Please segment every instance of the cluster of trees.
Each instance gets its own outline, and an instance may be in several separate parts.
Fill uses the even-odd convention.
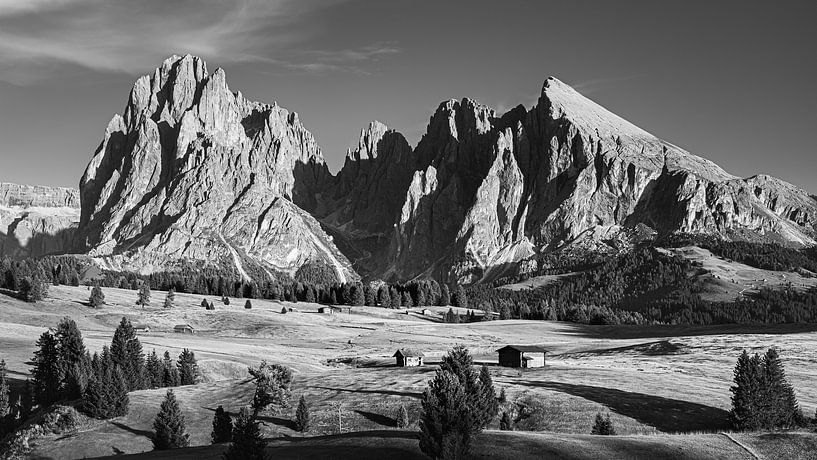
[[[732,396],[732,406],[730,417],[734,427],[739,430],[763,430],[786,429],[805,425],[806,421],[800,409],[793,389],[786,379],[784,368],[778,352],[775,348],[771,348],[762,356],[755,354],[751,356],[744,350],[737,362],[734,372],[734,384],[731,388]]]
[[[661,240],[660,244],[670,247],[676,247],[694,245],[704,248],[720,257],[733,260],[757,268],[776,271],[795,271],[799,268],[803,268],[812,272],[817,272],[817,253],[813,248],[805,249],[796,249],[773,243],[760,243],[744,241],[727,241],[716,237],[703,235],[678,234],[676,235],[669,235]]]
[[[420,420],[420,449],[431,458],[468,458],[473,438],[481,432],[498,414],[499,404],[489,370],[484,365],[478,374],[475,370],[472,357],[466,347],[458,346],[448,352],[423,395]]]
[[[101,352],[90,353],[85,347],[80,330],[71,318],[63,318],[55,329],[50,329],[42,334],[36,344],[37,348],[32,359],[33,364],[31,384],[33,396],[30,406],[46,407],[58,401],[81,399],[80,408],[92,417],[106,419],[126,414],[128,410],[128,392],[143,389],[195,384],[200,377],[194,353],[184,348],[175,362],[167,351],[161,360],[154,349],[146,358],[141,345],[129,320],[123,317],[114,333],[110,346],[104,346]]]

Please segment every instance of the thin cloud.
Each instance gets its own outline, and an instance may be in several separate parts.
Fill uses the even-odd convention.
[[[155,66],[170,54],[197,54],[220,65],[238,62],[265,62],[290,70],[313,72],[351,71],[399,50],[392,44],[373,44],[357,49],[344,49],[336,51],[296,51],[312,37],[309,29],[302,26],[304,16],[343,0],[323,0],[319,2],[299,2],[295,0],[244,0],[236,2],[225,2],[218,0],[180,0],[171,2],[166,0],[0,0],[0,80],[18,84],[32,83],[53,74],[60,64],[68,64],[98,71],[140,73]]]
[[[643,77],[643,75],[628,75],[630,76],[612,77],[600,78],[581,81],[570,85],[576,90],[585,95],[591,94],[607,88],[614,84]]]

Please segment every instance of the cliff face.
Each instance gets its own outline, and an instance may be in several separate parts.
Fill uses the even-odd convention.
[[[406,188],[404,202],[390,237],[389,252],[383,257],[391,263],[373,275],[402,279],[426,275],[458,282],[474,282],[542,251],[558,248],[584,234],[609,234],[609,230],[586,233],[597,228],[634,228],[642,223],[660,232],[685,232],[715,234],[728,238],[750,238],[805,245],[814,244],[817,237],[817,202],[804,191],[767,175],[743,179],[730,175],[715,164],[661,140],[599,106],[552,77],[545,82],[539,101],[530,111],[518,106],[502,116],[469,100],[444,102],[432,117],[426,134],[412,153],[415,170]],[[345,230],[355,232],[354,224]]]
[[[330,177],[314,137],[300,124],[297,115],[275,105],[255,103],[228,89],[222,69],[209,74],[202,59],[189,56],[168,58],[152,75],[143,76],[135,83],[123,115],[115,115],[109,123],[103,140],[80,181],[82,209],[78,243],[104,263],[144,273],[159,270],[184,259],[235,266],[241,272],[245,261],[292,273],[307,260],[320,260],[335,268],[341,280],[357,277],[348,261],[312,217],[292,203],[313,207],[318,184]]]
[[[75,189],[23,185],[0,183],[0,255],[7,255],[14,258],[35,257],[51,254],[70,252],[72,248],[72,242],[79,219],[79,192]]]
[[[145,272],[168,268],[178,261],[193,260],[236,267],[240,272],[246,263],[292,273],[309,260],[332,265],[342,280],[366,277],[399,280],[428,276],[451,282],[469,283],[499,274],[537,255],[580,240],[582,247],[592,247],[596,238],[616,239],[616,232],[635,230],[639,233],[693,232],[807,245],[817,241],[817,200],[786,182],[765,176],[738,179],[712,163],[653,136],[594,103],[555,78],[546,80],[537,104],[529,109],[519,106],[502,115],[469,99],[443,102],[430,119],[426,134],[413,150],[401,134],[376,121],[364,129],[337,176],[330,175],[313,136],[300,124],[297,115],[277,106],[252,102],[229,90],[222,70],[209,74],[200,58],[174,56],[135,83],[122,116],[114,116],[80,183],[81,217],[76,243],[101,262],[117,268]]]

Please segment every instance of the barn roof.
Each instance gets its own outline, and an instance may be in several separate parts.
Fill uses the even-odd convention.
[[[191,325],[187,324],[180,324],[174,326],[174,329],[185,329],[190,328],[188,329],[193,329],[193,327]]]
[[[409,349],[398,349],[393,356],[394,357],[398,357],[396,356],[401,355],[405,357],[424,357],[424,355],[421,351],[417,350]]]
[[[508,349],[514,350],[520,352],[537,352],[546,353],[549,351],[544,348],[539,346],[531,345],[506,345],[506,346],[496,351],[498,352],[503,350]]]

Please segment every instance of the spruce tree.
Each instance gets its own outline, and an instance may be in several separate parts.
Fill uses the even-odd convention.
[[[480,387],[479,404],[479,412],[483,426],[487,426],[494,418],[498,414],[499,406],[495,390],[488,366],[482,365],[479,376]]]
[[[356,306],[365,306],[365,300],[364,290],[362,284],[354,284],[351,289],[351,302],[349,302],[349,305]]]
[[[5,360],[0,360],[0,422],[10,414],[10,388],[7,379],[7,370]],[[0,426],[0,430],[4,427]]]
[[[381,307],[390,308],[391,301],[388,288],[385,284],[380,286],[378,290],[377,300]]]
[[[500,430],[505,431],[513,431],[513,423],[509,413],[507,411],[503,411],[502,416],[500,420]]]
[[[260,428],[257,421],[248,408],[243,407],[240,411],[233,428],[232,442],[223,457],[226,460],[262,460],[266,459],[265,450],[267,443],[261,435]]]
[[[449,287],[446,285],[442,285],[439,303],[440,306],[447,306],[451,304],[450,293]]]
[[[252,309],[252,304],[250,300],[251,299],[247,299],[244,306],[245,309]]]
[[[165,297],[164,304],[164,308],[168,308],[168,309],[173,307],[175,299],[175,290],[171,287],[167,292]]]
[[[159,411],[154,420],[153,426],[154,430],[153,444],[155,450],[164,450],[177,448],[188,447],[189,443],[189,436],[186,432],[185,424],[185,420],[178,403],[173,390],[168,390]]]
[[[301,395],[299,401],[298,406],[296,412],[295,422],[296,430],[303,433],[309,431],[310,427],[310,415],[308,406],[303,395]]]
[[[291,394],[292,373],[290,369],[284,366],[276,364],[271,365],[262,360],[258,368],[249,368],[249,372],[254,379],[256,384],[256,389],[252,403],[252,407],[256,415],[270,406],[277,412],[288,407]]]
[[[447,370],[439,369],[424,393],[421,405],[421,414],[419,422],[419,443],[421,451],[432,458],[467,458],[470,448],[471,438],[475,433],[473,429],[474,425],[473,415],[469,407],[468,395],[464,387],[456,375]]]
[[[162,377],[162,387],[175,387],[180,385],[180,376],[178,370],[173,361],[168,351],[165,351],[162,363],[163,370]]]
[[[390,308],[397,309],[401,308],[402,304],[402,297],[399,291],[393,286],[389,290],[389,296],[391,300]]]
[[[95,283],[93,286],[89,299],[89,305],[94,308],[98,308],[105,304],[105,296],[99,284]]]
[[[110,418],[127,415],[129,408],[129,398],[126,383],[123,372],[118,366],[114,366],[110,373],[106,375],[106,379],[110,382],[107,386],[108,398],[109,396],[108,404],[110,408]]]
[[[396,426],[399,428],[407,428],[410,424],[408,412],[405,405],[401,404],[398,410],[398,413],[396,419]]]
[[[402,296],[401,295],[402,300],[401,303],[404,308],[411,308],[413,302],[411,297],[408,291],[403,291]]]
[[[755,354],[751,358],[745,349],[738,360],[733,373],[734,377],[734,385],[729,389],[732,393],[732,409],[730,413],[730,418],[734,427],[739,430],[755,430],[762,427],[762,422],[760,417],[762,401],[762,387],[761,380],[762,372],[760,358]]]
[[[34,366],[31,372],[33,377],[34,393],[35,401],[42,407],[46,407],[60,399],[61,391],[61,387],[64,375],[64,372],[59,355],[58,341],[50,330],[43,333],[40,338],[36,343],[37,349],[32,360]]]
[[[199,377],[199,373],[195,356],[193,352],[185,348],[180,354],[178,360],[177,365],[179,376],[179,381],[180,385],[192,385],[196,384]]]
[[[123,317],[113,336],[110,351],[113,363],[121,369],[128,391],[141,390],[144,386],[144,356],[141,345],[131,324],[127,318]]]
[[[364,294],[364,304],[371,307],[376,306],[375,296],[373,290],[367,285],[365,285],[363,290]]]
[[[798,425],[802,418],[801,412],[792,387],[786,379],[784,368],[777,349],[773,347],[769,349],[763,357],[762,363],[763,369],[762,381],[764,389],[762,400],[764,412],[763,425],[767,428],[790,428]]]
[[[142,282],[138,289],[137,301],[137,305],[139,305],[144,309],[145,307],[150,305],[151,290],[149,284],[146,282]]]
[[[220,404],[215,412],[212,423],[213,429],[211,433],[211,439],[213,444],[223,443],[231,441],[233,428],[232,420],[228,414]]]
[[[147,356],[145,366],[146,378],[149,388],[153,389],[162,387],[163,368],[162,363],[159,359],[155,349],[153,349],[151,353]]]
[[[201,307],[205,309],[205,310],[209,310],[209,304],[207,300],[205,299],[203,299],[201,303]]]
[[[458,286],[457,289],[456,294],[454,297],[454,306],[460,309],[468,309],[468,301],[466,292],[463,286]]]
[[[598,435],[615,435],[616,433],[610,418],[610,414],[608,413],[604,416],[602,416],[601,412],[598,412],[596,416],[594,425],[591,431],[591,434]]]

